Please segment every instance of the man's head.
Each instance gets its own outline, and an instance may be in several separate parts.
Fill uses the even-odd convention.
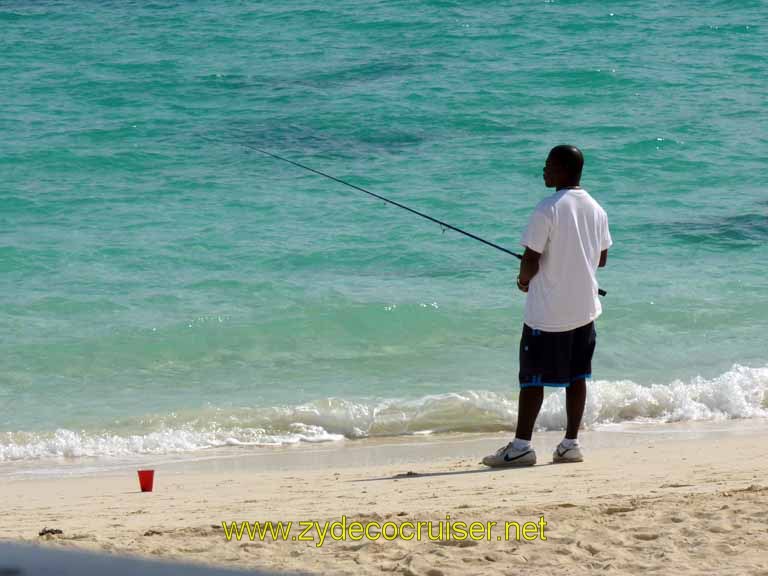
[[[551,187],[560,188],[578,186],[579,184],[584,161],[582,153],[576,146],[568,145],[559,145],[551,149],[547,158],[543,172],[544,182],[547,187]]]

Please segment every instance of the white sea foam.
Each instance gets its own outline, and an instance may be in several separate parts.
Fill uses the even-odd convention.
[[[292,407],[257,408],[229,413],[217,412],[216,418],[201,426],[199,414],[191,423],[160,423],[158,429],[133,434],[102,432],[98,433],[61,429],[48,433],[6,433],[0,436],[0,461],[21,461],[60,457],[65,458],[183,453],[224,446],[271,446],[303,442],[325,442],[359,438],[453,432],[480,432],[513,429],[516,421],[516,401],[514,396],[485,391],[469,391],[426,396],[415,400],[387,400],[372,402],[361,402],[332,398]],[[738,418],[768,417],[768,367],[752,368],[735,365],[731,370],[711,380],[696,378],[689,382],[677,381],[664,385],[641,386],[631,381],[596,381],[590,384],[583,424],[589,427],[631,421],[673,422]],[[562,429],[565,419],[564,394],[558,393],[547,395],[537,424],[543,429]]]

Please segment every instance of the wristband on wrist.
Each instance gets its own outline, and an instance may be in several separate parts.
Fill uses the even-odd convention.
[[[518,287],[525,288],[526,288],[529,286],[530,282],[523,283],[520,281],[520,277],[518,275],[517,279],[517,283]]]

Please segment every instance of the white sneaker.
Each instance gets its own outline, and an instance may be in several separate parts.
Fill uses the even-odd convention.
[[[536,464],[536,456],[535,451],[531,448],[523,450],[515,450],[511,442],[502,447],[493,454],[487,456],[482,459],[482,464],[491,467],[512,467],[531,466]]]
[[[553,463],[564,463],[583,462],[583,455],[579,445],[567,448],[559,444],[556,448],[553,454]]]

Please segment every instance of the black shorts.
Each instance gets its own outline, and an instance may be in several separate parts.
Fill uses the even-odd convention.
[[[573,330],[562,332],[547,332],[530,328],[524,324],[520,345],[520,365],[519,380],[521,388],[546,386],[567,387],[575,380],[591,377],[591,362],[596,343],[596,334],[593,322]]]

